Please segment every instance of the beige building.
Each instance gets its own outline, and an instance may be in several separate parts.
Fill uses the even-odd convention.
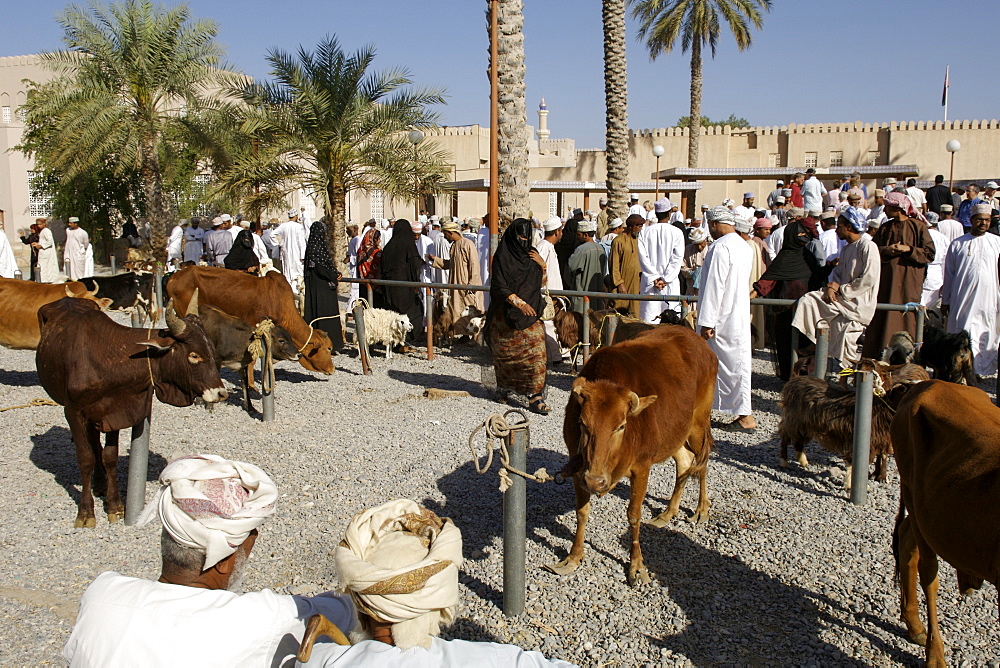
[[[726,127],[703,128],[700,154],[703,171],[667,182],[653,178],[658,166],[662,173],[687,164],[687,129],[671,128],[633,131],[630,136],[630,187],[643,201],[665,191],[693,207],[695,202],[716,205],[728,196],[739,201],[745,191],[755,192],[760,202],[774,187],[774,177],[814,166],[828,184],[855,166],[910,165],[926,187],[937,173],[948,178],[950,155],[944,147],[949,140],[958,139],[963,147],[954,157],[955,182],[998,180],[1000,171],[993,156],[1000,155],[1000,122],[980,121],[813,124],[737,129]],[[49,203],[31,191],[32,162],[11,148],[20,142],[24,124],[20,109],[27,98],[27,80],[43,83],[52,77],[37,55],[0,57],[0,202],[5,230],[23,266],[29,253],[17,237],[37,217],[49,215]],[[529,177],[532,181],[531,214],[540,218],[565,214],[574,207],[597,210],[597,198],[602,195],[606,167],[603,149],[577,149],[573,139],[552,139],[548,111],[543,99],[537,113],[537,129],[529,127]],[[478,125],[439,128],[426,133],[424,142],[435,142],[451,156],[451,180],[457,191],[422,203],[420,207],[434,213],[471,217],[485,214],[489,167],[489,129]],[[384,193],[350,193],[347,217],[357,223],[373,218],[413,217],[414,202],[389,198]],[[304,191],[290,197],[289,206],[304,207],[311,219],[319,215],[317,204]],[[736,170],[747,178],[735,181],[711,172],[720,169]],[[658,163],[651,150],[658,144],[665,150]]]

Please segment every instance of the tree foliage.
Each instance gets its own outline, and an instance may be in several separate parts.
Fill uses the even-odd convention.
[[[734,128],[748,128],[752,126],[747,119],[741,117],[739,118],[732,114],[726,119],[714,121],[706,116],[702,116],[701,127],[725,126],[727,125]],[[686,115],[679,118],[675,126],[679,128],[687,128],[691,126],[690,117]]]

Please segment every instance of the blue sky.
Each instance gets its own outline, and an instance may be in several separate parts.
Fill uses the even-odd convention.
[[[724,34],[716,59],[705,61],[703,114],[717,119],[736,114],[759,126],[795,123],[942,119],[940,100],[946,63],[951,65],[949,119],[975,119],[1000,117],[1000,0],[971,0],[954,4],[937,0],[777,0],[749,52],[739,53]],[[376,68],[407,67],[416,83],[445,87],[448,104],[440,109],[443,125],[488,124],[487,40],[485,26],[485,0],[415,0],[321,1],[193,0],[188,3],[194,17],[215,19],[230,64],[258,78],[269,74],[265,58],[269,49],[297,50],[300,44],[311,48],[326,34],[336,34],[349,51],[370,43],[377,47]],[[539,98],[546,97],[552,138],[572,137],[580,148],[604,146],[603,55],[600,0],[526,0],[524,9],[529,123],[536,124]],[[690,59],[679,51],[650,62],[645,46],[636,40],[636,23],[628,21],[629,98],[630,128],[668,127],[688,111]],[[21,55],[60,47],[61,31],[54,19],[67,3],[51,0],[33,0],[5,13],[0,55]]]

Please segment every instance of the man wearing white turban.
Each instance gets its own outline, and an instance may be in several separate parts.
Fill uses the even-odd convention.
[[[349,597],[330,592],[313,597],[279,595],[269,590],[239,595],[245,565],[257,538],[258,528],[274,511],[278,492],[272,480],[259,467],[210,455],[193,455],[171,462],[160,475],[161,490],[143,512],[140,524],[158,514],[164,527],[161,536],[162,570],[157,582],[104,572],[88,587],[81,600],[76,625],[62,653],[71,666],[270,666],[283,664],[294,654],[305,632],[306,620],[320,613],[347,632],[355,626],[355,611]]]
[[[367,639],[350,646],[324,645],[309,650],[307,640],[302,652],[309,654],[305,667],[334,666],[384,666],[392,668],[414,666],[460,667],[471,666],[502,666],[571,668],[571,664],[556,660],[550,661],[537,652],[527,652],[516,646],[458,640],[445,641],[438,638],[441,624],[453,621],[459,606],[458,573],[463,561],[461,532],[451,520],[439,517],[411,500],[399,499],[361,513],[353,518],[335,555],[339,579],[354,600]]]
[[[679,278],[685,247],[684,236],[678,228],[668,222],[671,201],[664,197],[655,203],[654,208],[658,222],[642,229],[637,240],[638,253],[641,272],[640,283],[640,293],[644,295],[675,295],[680,293],[680,283]],[[640,306],[640,316],[645,322],[658,323],[661,313],[666,309],[679,311],[681,307],[679,302],[643,301]]]

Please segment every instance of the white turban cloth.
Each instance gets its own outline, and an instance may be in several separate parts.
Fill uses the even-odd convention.
[[[340,582],[351,595],[360,611],[379,621],[393,624],[393,640],[403,650],[415,645],[430,648],[431,637],[439,633],[441,623],[450,623],[454,618],[459,605],[458,571],[463,561],[461,532],[450,519],[441,518],[411,500],[399,499],[359,514],[350,522],[344,539],[336,549],[335,558]]]
[[[714,221],[712,222],[734,225],[741,220],[735,213],[725,206],[718,206],[710,209],[707,215],[709,221]]]
[[[248,463],[227,460],[217,455],[202,454],[184,457],[171,462],[162,472],[159,479],[163,486],[158,495],[146,507],[139,519],[140,525],[150,521],[156,509],[165,529],[179,544],[206,551],[204,570],[210,568],[233,553],[264,520],[275,512],[277,489],[270,477],[261,469]]]

